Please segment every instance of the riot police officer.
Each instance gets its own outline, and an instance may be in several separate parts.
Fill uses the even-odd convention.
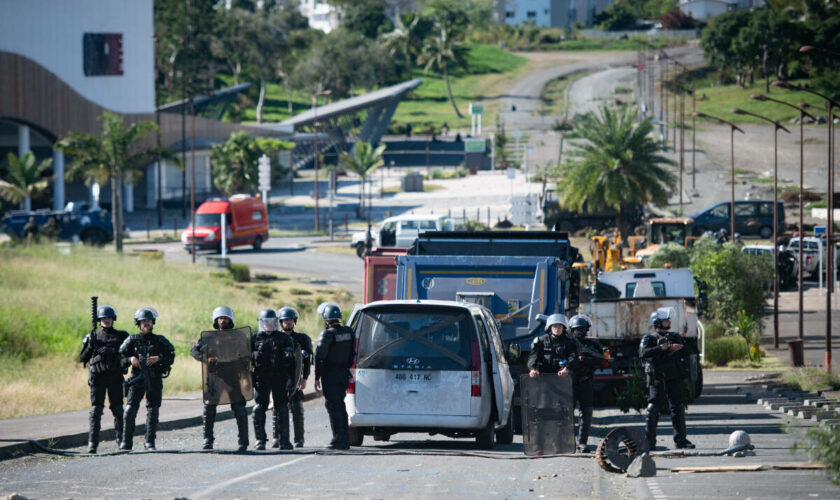
[[[302,369],[301,378],[298,387],[289,400],[289,407],[292,417],[294,432],[294,441],[295,447],[302,447],[304,443],[304,419],[303,394],[311,369],[312,360],[314,353],[311,339],[307,334],[295,331],[296,324],[299,317],[298,313],[293,307],[285,306],[278,311],[278,315],[283,331],[295,340],[302,353]]]
[[[341,311],[338,305],[331,303],[324,303],[318,309],[327,327],[320,334],[315,354],[315,390],[321,392],[321,383],[323,379],[323,392],[333,434],[333,438],[328,447],[332,449],[349,449],[349,432],[348,417],[344,401],[348,385],[351,378],[350,370],[355,357],[355,334],[351,328],[341,325]]]
[[[253,420],[257,450],[265,450],[266,441],[265,422],[269,399],[273,398],[274,405],[273,416],[273,442],[272,447],[287,450],[293,448],[289,440],[288,396],[297,380],[295,352],[298,348],[293,338],[279,331],[277,314],[271,309],[263,309],[258,318],[259,331],[252,333],[251,340],[253,367],[252,375],[254,386],[254,399]]]
[[[670,408],[674,433],[674,440],[677,448],[692,448],[696,447],[687,438],[685,415],[684,381],[687,376],[687,355],[684,339],[678,334],[670,331],[671,321],[676,315],[673,308],[663,306],[650,315],[650,323],[655,331],[644,336],[640,344],[639,352],[644,364],[649,391],[646,422],[648,439],[651,449],[655,448],[659,409],[667,399]]]
[[[106,394],[109,401],[109,407],[113,415],[117,442],[119,446],[123,429],[123,378],[124,370],[119,352],[120,347],[128,336],[127,332],[115,329],[113,325],[117,318],[116,310],[110,304],[97,307],[96,317],[100,327],[84,338],[79,358],[80,362],[88,365],[91,408],[89,418],[89,430],[88,453],[96,453],[99,441],[100,423],[103,412]]]
[[[536,338],[533,342],[527,365],[529,370],[529,375],[533,378],[537,377],[542,373],[555,373],[560,376],[567,376],[573,374],[576,368],[579,351],[578,344],[568,334],[568,322],[564,314],[553,314],[546,319],[545,334]]]
[[[132,450],[136,415],[141,401],[145,394],[147,411],[146,420],[145,449],[154,450],[162,398],[163,378],[168,376],[175,358],[175,348],[164,336],[152,333],[158,314],[154,308],[146,306],[136,310],[134,317],[135,325],[139,327],[140,333],[129,336],[120,347],[120,353],[132,366],[131,378],[128,383],[127,402],[124,415],[124,432],[120,450]]]
[[[606,358],[603,354],[603,348],[597,341],[587,338],[588,332],[592,325],[591,320],[585,315],[576,315],[570,319],[569,324],[572,335],[579,344],[578,367],[574,374],[573,383],[573,391],[575,403],[579,408],[581,415],[578,428],[578,449],[583,452],[589,452],[587,445],[593,410],[593,382],[594,372]]]
[[[235,417],[238,433],[238,452],[246,451],[248,444],[248,431],[247,412],[244,400],[239,402],[231,402],[231,409]],[[203,412],[203,435],[204,439],[202,449],[207,450],[213,449],[214,435],[213,431],[217,410],[217,404],[205,404]],[[212,315],[212,325],[215,330],[228,330],[234,328],[234,312],[230,307],[220,306],[214,309]],[[202,363],[202,354],[206,346],[204,339],[200,337],[191,350],[191,357]]]

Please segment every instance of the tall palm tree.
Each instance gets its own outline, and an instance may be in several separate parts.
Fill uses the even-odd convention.
[[[360,196],[359,211],[359,217],[363,217],[364,211],[364,188],[367,177],[377,168],[383,164],[382,155],[385,149],[384,143],[375,148],[369,143],[362,141],[357,142],[351,155],[345,152],[341,154],[340,159],[342,164],[349,170],[355,173],[361,178],[359,196]]]
[[[396,17],[394,30],[381,36],[382,41],[391,56],[401,55],[410,70],[413,65],[414,59],[422,50],[424,34],[423,18],[420,14],[411,12]]]
[[[51,165],[53,159],[46,159],[37,164],[35,157],[32,152],[28,152],[19,158],[13,153],[8,154],[9,171],[5,179],[0,180],[0,196],[12,203],[18,203],[23,210],[31,211],[31,199],[39,196],[48,185],[50,178],[45,178],[43,174]]]
[[[570,161],[562,169],[564,177],[557,185],[562,207],[576,211],[614,209],[618,213],[616,222],[620,232],[626,238],[633,230],[623,216],[633,205],[644,205],[650,202],[658,206],[665,205],[676,183],[675,175],[666,168],[675,163],[658,153],[658,144],[651,135],[653,125],[649,118],[636,124],[634,111],[627,107],[617,110],[611,110],[605,105],[598,116],[591,112],[577,119],[574,130],[574,136],[583,140],[574,143]]]
[[[448,71],[450,66],[466,68],[467,64],[465,57],[467,50],[460,41],[454,39],[450,28],[439,23],[436,27],[437,33],[427,38],[422,52],[418,58],[418,62],[423,65],[425,73],[434,68],[441,72],[445,80],[448,96],[458,118],[464,118],[459,110],[452,94]]]
[[[162,158],[172,157],[170,150],[164,148],[160,150],[153,147],[142,147],[136,144],[151,132],[160,133],[158,128],[152,121],[140,121],[126,126],[120,116],[109,112],[104,112],[100,117],[102,124],[102,134],[100,138],[91,134],[74,132],[59,141],[57,146],[73,158],[65,174],[69,180],[83,180],[87,184],[94,182],[104,183],[110,181],[111,185],[112,217],[117,252],[122,252],[122,189],[124,175],[130,180],[139,174],[140,170],[152,162],[158,154]]]

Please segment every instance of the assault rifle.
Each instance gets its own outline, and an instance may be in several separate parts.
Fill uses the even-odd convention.
[[[140,367],[140,373],[130,379],[127,383],[129,386],[134,385],[139,382],[143,382],[145,387],[150,387],[152,375],[150,367],[146,364],[149,357],[149,347],[144,345],[145,346],[138,346],[137,351],[137,356]]]
[[[98,296],[90,296],[91,304],[91,323],[92,327],[88,339],[87,349],[90,354],[88,358],[88,363],[95,355],[96,345],[96,331],[98,324],[97,314],[98,304]],[[82,365],[88,364],[86,362]]]

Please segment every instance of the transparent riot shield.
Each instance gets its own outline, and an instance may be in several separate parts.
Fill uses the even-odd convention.
[[[244,402],[253,399],[253,387],[250,368],[251,362],[251,328],[246,326],[238,329],[205,331],[201,333],[201,338],[205,345],[202,354],[203,395],[205,404],[226,404]]]
[[[574,406],[571,376],[562,377],[551,374],[542,374],[538,377],[531,379],[527,373],[520,376],[520,385],[522,401],[523,442],[525,455],[540,456],[576,452],[573,422]]]
[[[303,372],[303,362],[302,351],[299,346],[296,346],[294,357],[294,371],[295,375],[293,379],[290,384],[289,397],[290,399],[298,390],[298,386],[302,378]]]

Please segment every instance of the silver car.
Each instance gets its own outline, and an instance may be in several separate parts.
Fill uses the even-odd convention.
[[[349,417],[351,446],[361,446],[365,435],[372,435],[375,440],[387,440],[395,433],[416,432],[444,435],[457,438],[473,437],[481,448],[492,448],[495,442],[507,444],[513,441],[512,411],[514,386],[496,322],[488,310],[478,304],[448,301],[399,301],[377,301],[356,308],[349,319],[358,339],[354,377],[345,400]]]

